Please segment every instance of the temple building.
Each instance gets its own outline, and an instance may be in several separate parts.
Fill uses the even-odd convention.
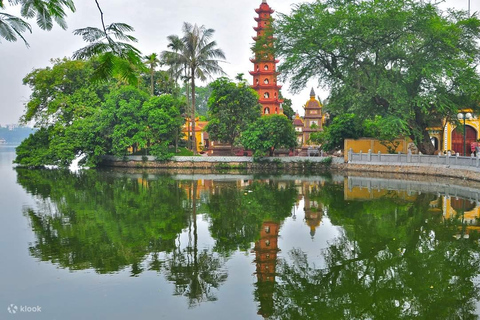
[[[293,122],[295,130],[297,134],[297,141],[299,146],[307,146],[311,145],[310,141],[310,135],[315,132],[323,131],[323,122],[325,116],[322,111],[322,105],[319,100],[315,99],[315,92],[313,87],[310,94],[310,98],[303,107],[305,111],[305,114],[302,120],[297,113]]]
[[[274,37],[270,34],[271,30],[272,14],[275,11],[268,5],[266,0],[262,0],[260,7],[254,11],[259,15],[255,19],[257,26],[253,28],[257,33],[256,37],[252,37],[256,44],[254,47],[254,58],[250,59],[254,67],[254,71],[249,71],[253,78],[253,83],[252,88],[256,90],[259,95],[259,102],[262,106],[262,115],[269,114],[283,114],[282,104],[284,99],[280,99],[279,92],[281,86],[277,84],[277,77],[276,64],[280,61],[275,59],[273,52],[263,52],[257,49],[260,42],[260,47],[268,47],[272,48]]]

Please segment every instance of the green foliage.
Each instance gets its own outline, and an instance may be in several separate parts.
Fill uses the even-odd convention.
[[[243,81],[237,84],[225,78],[220,78],[210,84],[212,91],[210,98],[208,102],[209,116],[210,120],[206,130],[209,134],[210,139],[228,143],[232,146],[236,143],[242,132],[257,119],[260,117],[261,110],[261,106],[258,102],[258,94]]]
[[[389,116],[384,118],[380,116],[376,116],[372,121],[368,119],[364,121],[364,136],[371,137],[380,140],[380,143],[386,147],[389,153],[396,153],[397,148],[400,144],[400,140],[395,140],[401,138],[409,131],[406,125],[401,119],[395,117]]]
[[[246,149],[253,150],[256,157],[268,154],[271,156],[274,154],[275,149],[282,148],[291,149],[297,146],[296,135],[292,122],[283,115],[275,115],[265,115],[257,119],[254,123],[250,124],[247,130],[241,135],[241,143]]]
[[[480,56],[478,41],[480,37],[480,21],[477,16],[454,10],[442,12],[438,5],[427,1],[405,0],[354,1],[332,0],[295,5],[291,15],[280,15],[275,28],[278,38],[276,51],[285,61],[279,68],[280,73],[290,79],[294,90],[302,89],[311,78],[319,79],[320,85],[330,88],[329,108],[340,113],[353,113],[364,119],[371,119],[376,115],[389,119],[397,119],[396,126],[413,140],[423,154],[432,154],[434,149],[431,143],[427,128],[441,125],[444,119],[453,119],[459,108],[469,108],[478,110],[480,87],[480,78],[477,67]]]
[[[151,97],[146,93],[133,87],[122,87],[108,95],[103,107],[100,123],[102,124],[100,130],[104,136],[109,137],[112,141],[111,152],[116,155],[124,155],[129,147],[136,149],[146,149],[151,148],[151,153],[161,160],[165,160],[173,156],[168,150],[169,145],[173,140],[177,131],[183,123],[178,107],[178,101],[170,95],[163,95],[159,97]]]
[[[99,171],[89,170],[77,175],[61,170],[30,170],[18,169],[18,183],[31,194],[55,205],[36,208],[25,208],[25,214],[30,221],[36,240],[29,249],[32,256],[43,261],[49,261],[63,268],[74,270],[93,269],[99,273],[117,272],[127,267],[131,267],[133,277],[144,270],[140,267],[149,253],[170,252],[176,247],[175,240],[177,236],[187,225],[187,213],[182,204],[186,197],[184,190],[180,189],[178,183],[167,177],[160,177],[154,180],[139,179],[135,176],[126,176],[114,178]]]
[[[31,98],[26,105],[26,111],[22,118],[23,122],[34,122],[36,126],[43,129],[19,146],[16,162],[23,166],[32,166],[51,165],[68,166],[77,155],[85,153],[87,165],[93,166],[98,163],[103,155],[109,154],[124,155],[130,147],[135,150],[140,149],[147,151],[151,148],[151,153],[162,160],[173,156],[167,149],[178,135],[183,121],[179,109],[184,102],[169,95],[163,95],[159,97],[151,97],[144,91],[135,87],[121,86],[114,82],[109,84],[87,81],[94,71],[92,66],[97,61],[72,61],[64,59],[54,61],[53,67],[35,70],[25,77],[24,82],[32,88]]]
[[[73,59],[90,59],[98,56],[98,66],[97,64],[91,78],[97,81],[110,79],[111,77],[116,76],[132,85],[138,85],[139,71],[145,71],[146,67],[143,63],[139,50],[127,42],[130,41],[137,42],[137,39],[126,33],[134,31],[132,27],[124,23],[113,23],[105,26],[102,14],[102,23],[103,29],[93,27],[89,27],[75,30],[73,34],[82,36],[83,40],[90,44],[76,51],[73,55]]]
[[[40,167],[46,164],[52,164],[49,149],[50,144],[49,137],[49,130],[45,128],[41,128],[41,129],[32,134],[21,143],[16,149],[16,158],[14,162],[18,164],[33,167]]]
[[[196,112],[196,88],[195,81],[197,78],[203,81],[215,74],[225,74],[219,64],[220,61],[225,59],[224,53],[217,45],[216,41],[211,41],[214,31],[213,29],[208,29],[204,26],[199,26],[184,22],[183,27],[183,38],[173,35],[167,37],[170,41],[168,46],[172,51],[166,50],[162,52],[162,59],[164,63],[170,67],[169,72],[177,79],[182,76],[184,76],[185,83],[190,82],[191,105],[190,116],[193,120],[192,136],[193,138],[192,145],[196,146],[195,124],[194,124]],[[197,152],[196,148],[192,149],[195,155]]]
[[[324,128],[324,132],[312,133],[310,140],[315,143],[322,144],[322,149],[327,150],[339,149],[343,149],[344,139],[356,139],[362,137],[363,133],[363,129],[361,120],[356,115],[352,114],[344,114],[338,116],[334,118],[330,126]]]
[[[286,184],[286,188],[278,188],[278,181],[265,182],[257,181],[250,186],[244,189],[237,188],[234,183],[230,183],[219,186],[219,191],[211,195],[207,206],[211,223],[209,229],[215,240],[215,249],[221,252],[231,253],[235,250],[241,250],[246,251],[250,249],[251,243],[257,240],[260,234],[261,225],[265,221],[281,221],[290,215],[293,206],[296,200],[297,192],[293,183]]]
[[[282,105],[283,110],[283,114],[289,119],[293,119],[294,115],[295,117],[295,112],[292,107],[292,101],[291,99],[283,98],[280,92],[280,99],[284,99],[284,101]]]

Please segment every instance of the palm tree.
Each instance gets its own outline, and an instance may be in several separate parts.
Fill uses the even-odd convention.
[[[159,61],[158,56],[156,53],[152,53],[152,54],[145,56],[144,57],[144,62],[149,66],[150,72],[151,95],[153,96],[154,94],[154,77],[155,69],[160,63],[160,59]]]
[[[122,79],[127,81],[131,85],[138,85],[139,73],[147,68],[142,63],[140,51],[132,45],[126,42],[138,42],[136,38],[128,34],[128,32],[133,32],[134,28],[127,24],[123,23],[112,23],[108,25],[105,24],[103,12],[97,0],[95,0],[98,9],[100,13],[102,28],[88,27],[74,30],[74,35],[80,35],[89,45],[74,52],[73,59],[89,59],[93,57],[98,57],[99,64],[94,73],[94,79],[99,80],[105,80],[114,75],[119,75]]]
[[[223,51],[217,47],[216,41],[211,41],[214,31],[213,29],[208,29],[203,26],[192,25],[185,22],[183,26],[183,37],[169,36],[173,51],[164,51],[162,55],[170,66],[171,71],[178,73],[185,72],[187,81],[190,81],[191,95],[192,141],[192,148],[195,155],[197,152],[196,148],[195,125],[195,80],[197,78],[203,81],[215,74],[225,74],[219,64],[220,59],[224,60],[225,56]]]
[[[67,14],[66,9],[75,12],[75,6],[73,0],[38,1],[36,0],[10,0],[7,2],[11,5],[20,5],[20,15],[24,18],[29,19],[36,18],[37,25],[43,30],[49,31],[53,28],[54,22],[59,25],[62,29],[67,30],[67,24],[65,19]],[[6,1],[0,0],[0,37],[8,41],[14,42],[21,38],[28,47],[28,43],[22,34],[27,31],[32,32],[32,28],[31,25],[21,18],[8,14],[2,11],[6,9]]]

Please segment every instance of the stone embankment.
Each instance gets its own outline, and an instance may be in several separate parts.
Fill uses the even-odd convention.
[[[154,157],[148,156],[129,156],[122,158],[108,156],[104,158],[102,165],[107,166],[133,168],[148,168],[171,169],[179,170],[184,169],[206,170],[219,171],[237,170],[258,171],[256,172],[269,171],[300,172],[316,172],[329,170],[333,162],[340,164],[344,162],[343,158],[321,157],[282,157],[253,159],[253,157],[208,157],[204,156],[190,157],[174,157],[169,161],[156,161]]]
[[[175,157],[169,161],[155,161],[155,157],[130,156],[122,158],[112,157],[105,157],[103,165],[117,167],[134,168],[164,169],[173,171],[184,170],[197,170],[217,172],[236,171],[267,172],[278,171],[288,173],[311,173],[324,172],[328,170],[339,171],[349,174],[353,173],[374,174],[421,175],[437,177],[448,177],[465,180],[480,181],[480,163],[479,158],[451,156],[400,155],[356,154],[349,154],[347,158],[339,157],[292,157],[264,158],[256,161],[251,157]]]

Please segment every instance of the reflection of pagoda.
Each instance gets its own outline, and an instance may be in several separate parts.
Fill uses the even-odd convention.
[[[300,200],[304,200],[305,223],[309,226],[310,232],[311,237],[313,238],[316,232],[316,228],[320,226],[323,216],[323,205],[312,199],[310,197],[311,194],[316,192],[321,185],[317,182],[306,182],[299,180],[295,182],[295,183],[298,194],[297,203],[299,206]]]
[[[259,101],[262,106],[262,115],[267,114],[283,114],[283,110],[280,104],[284,101],[279,96],[279,91],[282,87],[277,84],[277,79],[276,64],[280,61],[275,59],[274,54],[270,52],[259,52],[258,49],[254,52],[255,56],[251,61],[254,65],[254,71],[249,72],[253,77],[253,89],[255,89],[259,95]],[[265,41],[263,46],[272,48],[274,36],[267,34],[271,25],[271,14],[275,11],[268,5],[266,0],[263,0],[259,8],[255,10],[258,16],[255,20],[258,26],[253,29],[257,32],[257,36],[253,38],[258,45],[258,41]]]
[[[258,314],[264,316],[262,317],[267,318],[272,314],[274,306],[273,297],[275,282],[275,271],[277,259],[277,254],[279,251],[278,246],[279,224],[272,221],[267,221],[262,224],[262,228],[260,234],[260,239],[255,244],[255,248],[254,248],[256,259],[255,257],[257,279],[256,288],[256,297],[260,304]]]
[[[304,196],[304,204],[305,220],[306,224],[310,227],[310,234],[313,239],[317,227],[319,227],[323,216],[323,212],[322,208],[317,201],[310,199],[310,193],[312,192],[312,188],[317,186],[309,183],[304,184],[305,191]]]

